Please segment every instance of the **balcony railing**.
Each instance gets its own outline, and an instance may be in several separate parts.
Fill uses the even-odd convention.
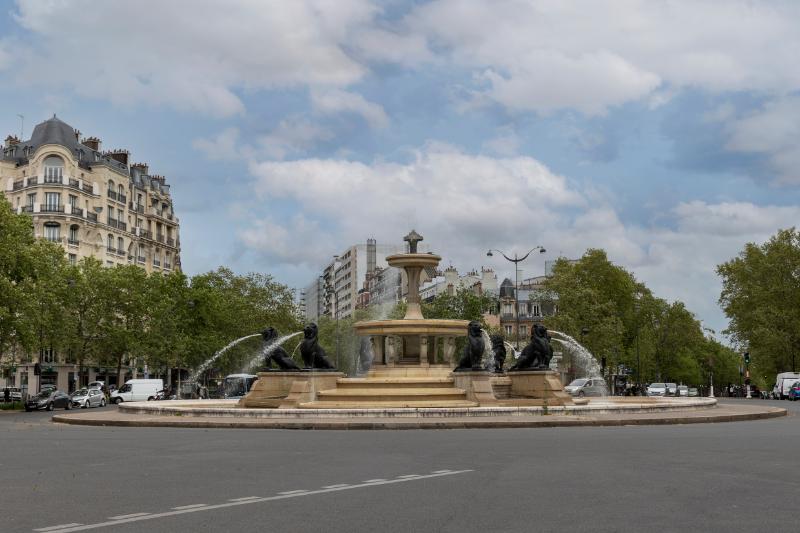
[[[111,199],[113,200],[117,200],[118,196],[116,192],[112,190],[108,190],[107,192],[107,196]]]
[[[72,215],[82,217],[83,215],[83,209],[73,205],[71,205],[69,211]]]
[[[61,239],[60,235],[45,235],[45,240],[56,243],[60,243]]]
[[[165,242],[165,238],[163,234],[156,234],[156,240],[159,242],[163,243]]]
[[[166,240],[166,245],[174,247],[175,245],[175,239],[168,237]]]
[[[118,193],[118,201],[124,204],[126,202],[127,198],[125,195],[121,194]]]
[[[50,205],[46,204],[41,206],[41,212],[46,213],[64,213],[64,205]]]
[[[143,264],[146,262],[146,258],[142,256],[138,256],[137,258],[137,262],[141,264]]]
[[[154,258],[153,261],[153,265],[159,267],[160,267],[160,260],[156,258]]]
[[[71,178],[70,178],[68,182],[68,186],[73,188],[80,189],[80,184],[78,180]]]
[[[28,206],[23,206],[21,212],[33,213],[34,209],[35,208],[31,205],[26,205]]]
[[[44,183],[47,184],[63,184],[63,177],[61,176],[45,176],[44,179]]]
[[[107,224],[112,227],[120,229],[124,231],[128,230],[127,229],[127,224],[124,222],[120,220],[114,219],[109,218],[108,220],[107,218]]]
[[[18,190],[24,188],[24,181],[22,180],[18,180],[13,183],[13,190]]]
[[[123,249],[117,249],[116,254],[123,257],[126,255],[126,251]]]
[[[129,208],[141,214],[144,214],[145,209],[143,204],[136,204],[132,202],[129,203]]]
[[[140,237],[145,238],[151,240],[153,240],[153,235],[151,231],[147,230],[140,229]]]
[[[164,269],[167,270],[171,270],[171,263],[167,262],[165,262],[164,265]]]
[[[68,238],[68,241],[67,241],[69,245],[78,246],[80,243],[81,242],[77,239]]]
[[[87,219],[93,222],[97,222],[98,220],[97,214],[92,212],[87,212]]]
[[[116,248],[107,246],[107,253],[108,253],[116,255]]]
[[[33,176],[26,179],[26,186],[38,185],[39,181],[37,176]]]
[[[92,185],[87,184],[83,184],[82,188],[84,192],[86,192],[90,194],[94,194]]]

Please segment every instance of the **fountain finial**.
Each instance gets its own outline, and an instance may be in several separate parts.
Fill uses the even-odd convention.
[[[409,243],[409,253],[417,253],[417,248],[418,242],[423,240],[423,237],[417,233],[413,228],[409,234],[405,236],[403,240]]]

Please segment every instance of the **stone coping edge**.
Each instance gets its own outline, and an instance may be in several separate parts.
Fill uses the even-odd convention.
[[[713,412],[702,415],[692,414],[661,417],[626,417],[590,419],[577,417],[561,418],[541,417],[497,420],[493,418],[466,418],[435,420],[427,419],[383,420],[379,419],[351,420],[310,419],[306,420],[267,419],[246,421],[233,419],[222,420],[192,419],[165,416],[157,417],[121,416],[117,413],[110,416],[97,415],[93,418],[65,415],[54,415],[52,422],[74,425],[129,427],[160,427],[242,429],[368,430],[429,429],[501,429],[551,427],[604,427],[695,424],[749,421],[782,417],[787,415],[786,408],[766,407],[748,412]]]
[[[717,400],[710,398],[700,398],[692,400],[662,400],[657,403],[615,403],[607,401],[593,405],[552,406],[547,408],[536,406],[515,407],[511,406],[486,407],[422,408],[303,409],[235,408],[237,400],[228,400],[230,407],[219,407],[220,402],[215,400],[216,407],[202,407],[203,400],[160,402],[136,402],[119,404],[119,412],[126,414],[161,416],[213,417],[269,419],[313,419],[324,418],[328,419],[359,418],[454,418],[505,417],[524,417],[553,415],[572,416],[661,413],[679,411],[692,411],[714,409],[717,405]]]

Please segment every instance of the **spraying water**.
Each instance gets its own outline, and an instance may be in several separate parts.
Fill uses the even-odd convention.
[[[227,345],[219,350],[210,358],[200,365],[189,378],[189,382],[196,382],[198,376],[199,376],[208,369],[210,365],[214,362],[229,349],[243,341],[250,338],[260,336],[260,332],[242,337],[231,342]]]
[[[484,340],[484,350],[481,362],[481,367],[485,369],[494,370],[494,354],[492,350],[492,344],[491,339],[488,333],[483,329],[481,329],[481,333]]]
[[[584,347],[572,337],[562,332],[552,330],[548,330],[548,333],[554,336],[553,340],[558,342],[568,349],[577,365],[584,373],[584,377],[588,377],[592,378],[596,377],[601,378],[602,374],[601,368],[594,356]]]
[[[292,338],[303,334],[303,331],[299,331],[291,334],[285,335],[277,339],[273,342],[264,346],[258,353],[245,363],[240,373],[247,373],[252,368],[262,362],[280,346],[286,341]]]

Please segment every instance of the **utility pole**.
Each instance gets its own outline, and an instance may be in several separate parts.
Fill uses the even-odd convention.
[[[21,121],[20,140],[24,140],[24,115],[20,114],[17,114]]]

